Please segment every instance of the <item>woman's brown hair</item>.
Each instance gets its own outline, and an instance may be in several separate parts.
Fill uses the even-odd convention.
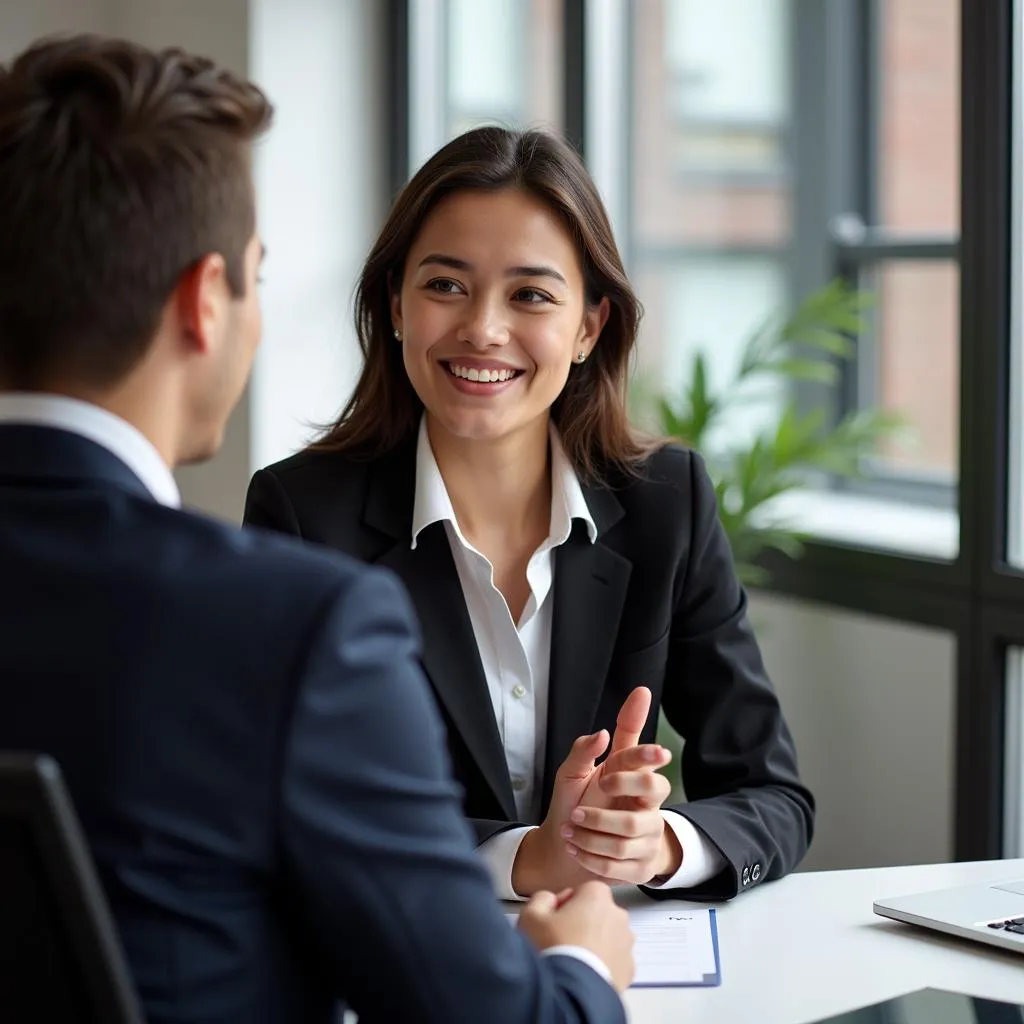
[[[602,480],[611,469],[631,473],[654,446],[628,423],[626,400],[629,370],[641,314],[640,305],[630,286],[598,191],[579,157],[567,143],[553,134],[535,130],[517,132],[498,127],[482,127],[466,132],[443,147],[416,174],[399,195],[365,263],[356,291],[355,322],[365,364],[352,396],[335,424],[314,444],[315,448],[371,457],[389,451],[415,434],[423,407],[405,372],[399,343],[392,337],[391,296],[400,286],[407,256],[427,217],[442,200],[456,192],[517,189],[545,203],[564,223],[580,254],[587,302],[595,305],[605,296],[610,302],[610,316],[587,362],[573,365],[564,389],[552,407],[551,416],[570,460],[584,479]]]

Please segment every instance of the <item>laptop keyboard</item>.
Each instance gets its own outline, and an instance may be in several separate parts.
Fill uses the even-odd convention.
[[[987,923],[987,927],[996,930],[1000,930],[1019,935],[1024,935],[1024,917],[1019,917],[1015,918],[1001,919]]]

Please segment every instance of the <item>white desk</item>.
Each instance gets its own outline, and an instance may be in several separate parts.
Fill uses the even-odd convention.
[[[873,899],[968,884],[1024,878],[1024,860],[1015,860],[798,874],[763,886],[717,908],[722,986],[704,989],[641,989],[628,991],[625,999],[631,1024],[803,1024],[922,988],[940,988],[1024,1004],[1024,956],[882,919],[872,912]]]

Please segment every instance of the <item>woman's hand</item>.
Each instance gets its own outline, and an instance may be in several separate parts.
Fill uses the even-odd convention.
[[[524,897],[544,888],[556,891],[598,878],[608,882],[646,883],[657,875],[674,873],[683,855],[673,832],[665,826],[659,810],[671,787],[656,771],[669,762],[671,753],[656,744],[638,745],[639,737],[650,709],[651,692],[642,686],[630,695],[619,714],[611,754],[600,767],[594,763],[608,748],[608,731],[579,738],[557,772],[549,811],[542,825],[525,836],[511,873],[513,889]]]
[[[577,808],[570,813],[570,821],[561,829],[567,853],[592,875],[613,882],[640,884],[674,874],[682,862],[682,850],[673,830],[666,825],[660,809],[671,792],[670,782],[656,770],[669,763],[670,752],[659,746],[638,746],[640,736],[650,711],[652,696],[647,687],[638,687],[628,697],[619,713],[610,756],[594,773]],[[633,751],[646,751],[648,755],[639,759],[628,756]]]
[[[595,762],[608,747],[609,735],[606,729],[597,733],[578,738],[556,773],[549,810],[541,826],[527,833],[520,844],[512,870],[512,888],[521,896],[529,896],[541,890],[560,891],[567,888],[574,888],[594,878],[570,856],[560,832],[577,806],[597,770]]]
[[[682,850],[674,832],[666,825],[660,808],[672,789],[666,778],[646,767],[640,770],[626,769],[604,775],[598,784],[611,805],[602,807],[580,805],[570,816],[570,821],[562,831],[567,853],[590,874],[612,883],[623,882],[642,884],[674,874],[682,863]]]

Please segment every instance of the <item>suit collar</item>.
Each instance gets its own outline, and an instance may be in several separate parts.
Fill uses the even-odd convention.
[[[82,487],[111,486],[151,501],[155,499],[143,482],[124,462],[103,446],[80,435],[54,427],[0,422],[0,486],[61,486]]]
[[[173,507],[180,506],[180,495],[173,475],[152,443],[133,425],[99,406],[62,395],[42,393],[0,393],[0,425],[15,424],[26,426],[48,427],[74,434],[108,450],[139,479],[158,502]]]
[[[515,801],[484,673],[445,529],[440,522],[423,529],[415,549],[411,545],[415,496],[417,438],[416,434],[371,465],[363,517],[365,525],[393,540],[378,562],[396,572],[407,587],[423,630],[423,664],[440,700],[509,821],[517,819]],[[555,770],[576,737],[591,731],[614,649],[631,570],[631,562],[606,545],[612,530],[625,514],[613,489],[581,482],[580,488],[599,535],[593,544],[579,521],[567,541],[556,549],[553,610],[547,739],[542,788],[544,807],[549,803]]]
[[[396,541],[405,539],[407,546],[411,531],[414,504],[415,484],[416,435],[412,435],[391,451],[374,459],[369,467],[366,497],[362,515],[364,524],[376,531]]]
[[[516,820],[515,801],[480,656],[446,533],[442,523],[435,523],[421,531],[415,549],[411,545],[416,476],[417,434],[413,435],[390,452],[374,460],[369,469],[367,493],[363,511],[363,525],[389,538],[392,543],[376,561],[401,577],[414,606],[422,631],[422,663],[439,699],[508,820]]]
[[[590,541],[597,541],[598,530],[577,475],[566,454],[557,431],[553,425],[549,427],[551,489],[551,504],[549,536],[557,545],[569,538],[574,520],[580,520],[585,524]],[[435,522],[451,522],[463,545],[467,546],[456,519],[448,491],[431,448],[425,414],[421,419],[416,443],[414,504],[411,543],[415,548],[418,535],[425,527]]]
[[[592,732],[600,699],[604,689],[616,642],[632,569],[631,561],[603,544],[588,545],[578,533],[556,551],[547,730],[542,789],[542,807],[547,807],[551,796],[555,773],[577,737]],[[604,493],[613,500],[621,518],[621,507],[610,491]]]
[[[412,538],[417,474],[417,450],[419,434],[415,433],[407,438],[391,451],[375,459],[370,469],[366,501],[363,510],[363,521],[367,526],[396,540]],[[597,484],[580,481],[579,486],[583,501],[592,519],[597,539],[601,538],[622,519],[624,511],[613,489]]]

